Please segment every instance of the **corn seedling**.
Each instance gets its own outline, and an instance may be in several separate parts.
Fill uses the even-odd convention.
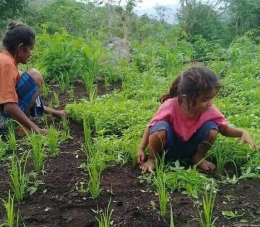
[[[53,92],[54,98],[54,102],[55,102],[54,106],[57,107],[61,106],[60,105],[59,96],[56,92]]]
[[[92,93],[89,91],[93,90],[94,83],[95,77],[96,76],[92,74],[91,76],[91,74],[86,72],[86,73],[83,74],[83,79],[86,90],[90,93]]]
[[[42,91],[42,94],[43,98],[47,98],[50,90],[48,86],[44,83],[43,83],[41,91]]]
[[[86,150],[87,156],[87,166],[86,164],[87,169],[90,179],[88,185],[88,189],[91,194],[92,198],[97,198],[99,195],[101,190],[100,185],[100,180],[102,171],[105,169],[105,163],[103,157],[103,153],[101,152],[97,149],[95,147],[92,143],[91,145],[87,145],[87,152]]]
[[[11,196],[10,192],[9,190],[8,200],[6,201],[7,200],[2,200],[4,206],[6,211],[7,217],[7,223],[6,223],[8,227],[12,227],[16,226],[18,227],[19,225],[19,216],[15,213],[14,208],[15,208],[14,203],[14,197]]]
[[[83,125],[84,135],[85,143],[87,144],[91,143],[91,132],[92,132],[89,120],[88,118],[84,118],[83,121]]]
[[[109,227],[111,223],[111,219],[113,211],[113,209],[110,210],[111,199],[110,199],[107,207],[104,211],[102,210],[99,211],[100,215],[100,218],[96,218],[98,222],[98,226],[101,227]]]
[[[17,142],[16,136],[15,133],[15,127],[14,122],[10,122],[10,124],[8,124],[8,128],[7,143],[9,144],[9,148],[12,152],[16,151],[17,147],[18,147]]]
[[[94,85],[90,88],[89,89],[88,91],[89,95],[89,100],[91,104],[93,104],[97,97],[97,87],[98,86]]]
[[[170,227],[175,227],[174,222],[173,212],[172,205],[170,205]]]
[[[162,158],[157,157],[159,158],[156,161],[156,176],[155,183],[157,190],[158,195],[159,195],[160,213],[161,216],[165,216],[166,212],[167,203],[169,198],[166,186],[166,175],[164,171],[165,166],[164,161],[165,157],[164,159],[164,154]]]
[[[53,108],[53,101],[51,101],[53,100],[49,101],[48,105],[49,104],[48,106],[51,108]]]
[[[212,154],[213,154],[216,159],[216,170],[218,174],[222,174],[225,166],[228,163],[232,163],[235,168],[237,174],[237,172],[236,164],[231,158],[231,154],[233,157],[233,153],[231,152],[225,152],[225,150],[230,150],[230,144],[229,147],[225,146],[224,146],[222,141],[219,141],[218,144],[217,144],[212,148],[213,152]]]
[[[206,187],[202,200],[202,204],[203,208],[202,212],[200,212],[200,222],[202,227],[209,227],[214,226],[214,222],[216,221],[216,217],[213,221],[212,218],[213,211],[216,195],[216,190],[214,181],[212,180],[211,184],[208,184]]]
[[[48,129],[47,140],[50,153],[50,155],[52,158],[57,156],[59,153],[59,151],[58,144],[60,132],[54,127],[52,126]]]
[[[70,74],[71,73],[65,72],[63,73],[61,73],[59,78],[59,82],[60,88],[62,93],[69,89],[71,83]]]
[[[42,170],[43,166],[43,162],[45,157],[44,148],[44,136],[40,134],[38,134],[32,133],[30,136],[31,145],[32,145],[33,154],[33,158],[34,168],[36,172],[38,172]]]
[[[25,192],[29,178],[27,174],[25,173],[26,165],[29,154],[29,152],[25,152],[21,157],[21,159],[18,159],[13,152],[11,163],[10,175],[12,183],[12,188],[16,197],[19,202],[23,200]]]
[[[100,187],[100,179],[102,171],[105,169],[105,164],[104,157],[103,153],[99,150],[97,148],[93,143],[90,136],[91,134],[91,130],[89,126],[88,120],[84,120],[84,130],[85,142],[86,144],[84,149],[87,157],[87,163],[86,167],[88,171],[90,179],[88,186],[88,189],[92,196],[92,198],[95,198],[99,196],[101,190]]]
[[[72,86],[68,92],[70,99],[70,100],[74,100],[75,96],[74,88]]]
[[[63,117],[61,121],[63,131],[65,135],[64,137],[67,138],[71,138],[70,133],[69,121],[68,118],[64,117]]]
[[[0,158],[2,158],[6,153],[8,147],[7,143],[5,143],[2,139],[0,134]]]

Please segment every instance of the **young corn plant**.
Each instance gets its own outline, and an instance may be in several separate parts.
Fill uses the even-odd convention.
[[[98,226],[101,227],[109,227],[111,223],[111,219],[113,211],[113,209],[110,210],[111,199],[110,198],[107,208],[103,211],[104,210],[99,211],[100,215],[100,216],[98,219],[96,216],[96,218],[98,222]]]
[[[223,174],[224,169],[227,163],[232,163],[235,168],[237,175],[237,171],[236,164],[232,158],[233,154],[233,152],[224,152],[227,150],[231,150],[231,148],[232,146],[224,144],[223,141],[219,141],[217,144],[212,147],[212,152],[211,152],[214,157],[215,157],[216,161],[216,170],[219,175]]]
[[[94,85],[90,88],[89,89],[88,91],[89,95],[89,100],[91,104],[93,104],[97,97],[97,87],[98,86]]]
[[[50,90],[48,86],[44,83],[43,83],[41,91],[42,91],[42,94],[43,98],[47,98]]]
[[[97,198],[99,195],[101,191],[100,184],[100,180],[102,171],[106,168],[104,159],[104,155],[93,143],[91,139],[91,131],[90,126],[88,120],[84,120],[83,126],[84,126],[85,147],[84,148],[87,157],[87,161],[86,166],[90,179],[88,185],[88,190],[91,194],[92,198]]]
[[[0,136],[0,158],[2,158],[6,153],[8,146],[8,144],[2,140],[1,135]]]
[[[11,187],[12,187],[14,193],[18,201],[19,202],[23,200],[29,178],[25,171],[26,167],[27,160],[29,156],[29,152],[25,152],[21,157],[19,160],[13,152],[11,163],[11,169],[9,170],[12,183]]]
[[[59,96],[56,92],[53,92],[54,98],[54,102],[55,102],[54,106],[57,107],[61,106],[60,105]]]
[[[165,168],[164,159],[165,161],[164,154],[162,158],[160,158],[156,159],[156,178],[154,183],[155,183],[159,197],[160,213],[161,216],[165,216],[166,214],[167,203],[169,199],[169,198],[166,185],[166,175],[164,171]]]
[[[48,128],[47,141],[50,153],[50,155],[53,159],[55,157],[59,154],[59,150],[58,145],[60,133],[55,127],[51,126],[50,126],[49,130]]]
[[[18,147],[17,142],[16,136],[15,133],[15,127],[14,122],[10,122],[10,124],[8,124],[8,128],[7,143],[9,144],[9,148],[12,152],[16,151],[17,147]]]
[[[68,118],[64,117],[61,120],[59,127],[59,141],[61,141],[61,142],[66,140],[68,139],[72,139],[72,137],[70,133],[69,121]]]
[[[92,132],[89,120],[88,118],[84,118],[83,121],[83,125],[84,135],[85,143],[87,144],[91,143],[91,134]]]
[[[203,209],[201,213],[200,211],[200,222],[202,227],[210,227],[214,226],[214,224],[217,218],[213,219],[212,215],[215,202],[216,194],[215,181],[214,183],[213,178],[211,184],[208,184],[206,187],[204,194],[202,198],[202,203]]]
[[[90,179],[88,185],[88,190],[91,194],[92,198],[97,198],[99,195],[101,191],[100,184],[100,180],[102,171],[106,168],[106,165],[104,159],[104,154],[96,148],[96,146],[92,144],[92,142],[89,143],[87,142],[86,148],[85,148],[87,156],[87,161],[86,166]]]
[[[46,156],[44,152],[44,145],[45,139],[43,135],[39,134],[32,133],[29,137],[31,142],[33,153],[33,158],[34,168],[36,172],[40,172],[43,168],[43,164],[45,156]]]
[[[15,213],[14,208],[15,210],[14,197],[12,197],[10,192],[9,190],[8,200],[2,200],[4,206],[6,211],[7,221],[6,225],[9,227],[16,227],[14,226],[18,227],[19,225],[19,216]]]
[[[71,85],[71,87],[68,92],[70,100],[73,101],[75,98],[75,92],[73,87]]]
[[[173,212],[172,205],[170,207],[170,227],[175,227],[174,222]]]

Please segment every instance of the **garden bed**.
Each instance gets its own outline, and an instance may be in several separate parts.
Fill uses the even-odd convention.
[[[47,159],[44,164],[44,173],[37,177],[44,183],[39,185],[36,192],[32,195],[26,194],[24,199],[20,204],[15,206],[15,210],[19,209],[21,226],[30,227],[92,227],[99,226],[96,217],[100,216],[100,211],[106,209],[111,198],[112,218],[112,226],[133,227],[170,227],[170,204],[169,202],[166,217],[159,216],[159,199],[157,193],[151,185],[140,182],[138,178],[141,174],[139,168],[130,164],[110,166],[102,173],[101,182],[102,193],[95,199],[92,199],[88,193],[80,190],[83,183],[87,182],[88,176],[87,171],[79,167],[87,161],[85,155],[82,151],[82,145],[84,141],[83,125],[70,120],[69,124],[71,129],[70,133],[72,138],[64,142],[60,146],[60,152],[57,157]],[[260,180],[247,180],[240,180],[234,184],[223,183],[218,181],[218,189],[213,214],[213,218],[217,218],[215,226],[219,227],[234,226],[260,226],[260,189],[259,191]],[[199,210],[193,198],[183,194],[179,191],[172,192],[170,201],[173,209],[173,219],[176,227],[193,226],[195,227],[200,226],[199,221]],[[0,161],[0,184],[1,198],[5,200],[8,196],[10,178],[8,172],[8,160]],[[84,98],[86,94],[81,83],[77,83],[74,90],[76,99]],[[60,107],[64,107],[66,103],[70,102],[68,94],[59,93]],[[0,204],[0,224],[4,223],[6,214],[3,204]],[[208,177],[213,177],[218,180],[217,174],[214,171],[209,173],[204,173]],[[59,124],[59,120],[49,117],[48,119],[49,123]],[[100,94],[104,93],[102,89],[98,89]],[[53,87],[57,93],[59,88]]]

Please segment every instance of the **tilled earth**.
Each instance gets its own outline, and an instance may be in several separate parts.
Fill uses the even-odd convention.
[[[60,145],[60,153],[58,157],[46,160],[44,165],[45,173],[37,178],[45,183],[39,185],[36,192],[32,195],[26,194],[25,199],[20,204],[16,204],[15,210],[19,210],[21,226],[30,227],[98,227],[98,222],[96,217],[100,217],[99,211],[106,209],[111,199],[112,219],[111,226],[124,227],[170,227],[170,206],[165,217],[159,216],[159,209],[158,196],[150,185],[140,183],[137,177],[141,174],[139,168],[130,164],[123,166],[111,166],[102,173],[101,186],[102,190],[100,196],[93,200],[87,192],[80,192],[80,186],[82,182],[88,182],[88,173],[79,166],[86,163],[86,157],[81,148],[84,138],[82,125],[70,120],[71,133],[72,139],[65,142]],[[260,226],[260,179],[256,180],[241,180],[235,184],[224,184],[219,182],[219,188],[214,207],[213,218],[217,218],[215,224],[216,227],[247,226]],[[183,227],[190,226],[199,227],[199,210],[194,204],[194,200],[180,192],[176,191],[171,194],[171,203],[173,211],[174,222],[176,227]],[[8,172],[9,161],[5,160],[0,162],[0,186],[1,198],[6,200],[10,189],[10,178]],[[59,95],[61,109],[67,103],[71,102],[68,95],[60,93],[57,87],[52,87]],[[76,84],[74,89],[76,98],[83,98],[87,95],[81,84]],[[6,213],[3,204],[0,202],[0,225],[5,223]],[[235,214],[233,218],[224,217],[222,211],[231,211]],[[59,123],[57,119],[50,118],[49,121]],[[101,87],[99,94],[104,93]],[[209,177],[217,174],[211,173]]]

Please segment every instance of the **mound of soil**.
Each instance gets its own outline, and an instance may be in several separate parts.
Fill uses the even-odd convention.
[[[60,154],[55,158],[51,158],[45,161],[45,173],[37,177],[45,183],[40,184],[34,194],[26,196],[22,203],[16,205],[15,210],[19,209],[21,226],[30,227],[98,227],[98,222],[96,217],[100,218],[100,211],[107,208],[109,201],[111,201],[110,208],[113,209],[111,226],[124,227],[170,227],[170,205],[165,217],[161,217],[159,213],[159,201],[158,196],[154,189],[149,185],[140,183],[137,177],[141,174],[139,168],[130,164],[123,166],[111,166],[103,172],[101,182],[102,191],[99,197],[95,199],[90,198],[89,194],[81,190],[80,186],[88,183],[88,174],[80,165],[86,163],[86,157],[81,149],[84,138],[82,125],[70,120],[71,133],[72,139],[65,142],[60,145]],[[220,182],[213,213],[213,218],[217,218],[215,226],[219,227],[236,226],[260,226],[260,179],[256,180],[241,180],[235,184],[224,184]],[[192,226],[197,227],[201,225],[198,220],[199,214],[199,210],[194,204],[194,200],[180,192],[176,191],[171,194],[171,202],[175,226],[180,227]],[[10,187],[10,178],[8,172],[8,161],[0,161],[0,188],[1,194],[0,198],[7,199]],[[71,102],[68,94],[60,92],[58,87],[53,87],[54,92],[59,93],[61,109],[67,103]],[[74,85],[75,98],[83,98],[87,96],[84,87],[79,83]],[[0,207],[0,224],[5,223],[6,213],[3,205],[1,202]],[[233,217],[226,218],[222,213],[225,211],[233,212]],[[55,122],[58,124],[60,120],[49,117],[49,122]],[[103,94],[105,90],[99,87],[99,94]],[[207,175],[210,177],[216,173],[212,172]],[[50,101],[51,95],[46,104]]]

